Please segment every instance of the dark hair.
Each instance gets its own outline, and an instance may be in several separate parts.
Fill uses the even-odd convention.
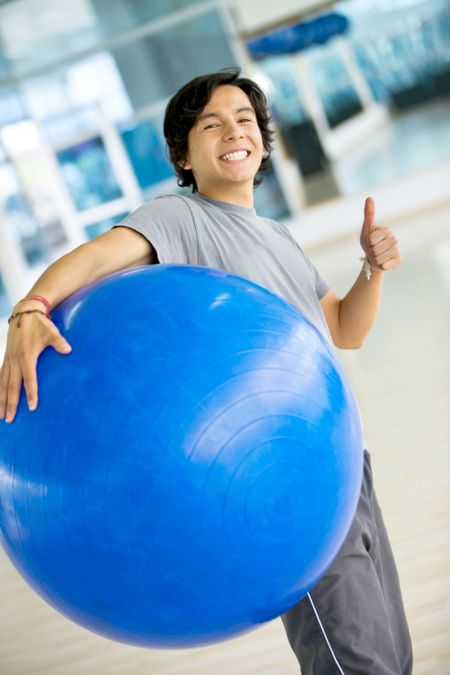
[[[164,134],[168,147],[170,159],[174,166],[180,187],[192,186],[193,193],[199,191],[192,171],[182,168],[179,163],[186,159],[188,148],[188,135],[198,117],[210,100],[216,88],[223,85],[230,85],[238,87],[246,93],[255,111],[258,125],[261,132],[263,143],[267,156],[263,157],[258,173],[268,171],[270,164],[270,152],[272,148],[272,139],[274,132],[270,127],[271,118],[268,109],[268,102],[265,94],[255,82],[247,78],[239,77],[241,68],[233,67],[209,74],[197,77],[187,83],[172,97],[167,106],[164,121]],[[255,187],[261,183],[263,177],[255,177],[254,182]]]

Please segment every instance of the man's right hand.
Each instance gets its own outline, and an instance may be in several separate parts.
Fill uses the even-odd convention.
[[[39,294],[46,298],[50,295],[53,304],[57,304],[79,289],[93,283],[98,279],[125,269],[158,262],[156,251],[148,240],[141,234],[127,227],[119,226],[81,245],[54,262],[41,276],[29,294]],[[29,409],[35,410],[38,400],[38,388],[36,367],[39,356],[46,347],[51,346],[61,354],[69,354],[71,348],[50,319],[37,312],[23,315],[11,321],[8,333],[7,346],[0,374],[0,419],[6,418],[6,422],[12,422],[15,417],[23,381],[27,397]],[[20,301],[13,309],[13,314],[27,310],[42,310],[43,306],[41,302],[27,298]],[[54,289],[54,292],[48,293],[48,289]]]
[[[14,420],[16,413],[23,381],[30,411],[36,410],[38,401],[38,386],[36,368],[39,356],[46,347],[51,346],[58,352],[62,354],[70,353],[71,347],[48,317],[37,312],[23,315],[12,320],[8,331],[6,351],[0,373],[0,418],[10,423]],[[34,309],[42,309],[41,305],[28,301],[22,302],[15,307],[13,313]]]

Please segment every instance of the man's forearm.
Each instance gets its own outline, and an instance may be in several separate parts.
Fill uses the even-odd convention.
[[[65,255],[52,264],[39,278],[30,290],[30,294],[37,295],[41,295],[48,299],[52,308],[81,287],[95,280],[96,258],[92,248],[88,244],[84,244]],[[37,301],[26,301],[30,304]],[[37,306],[41,306],[38,302]]]
[[[79,289],[99,279],[114,273],[134,266],[151,264],[157,262],[157,254],[150,242],[142,235],[126,227],[117,227],[80,246],[53,263],[41,276],[30,290],[30,294],[44,296],[53,307]],[[26,300],[27,304],[31,307],[36,305],[36,301]],[[38,302],[36,307],[41,307]]]
[[[339,314],[339,327],[343,342],[355,348],[361,347],[363,343],[374,323],[377,315],[381,299],[384,271],[373,271],[370,280],[367,280],[363,270],[362,270],[355,283],[345,297],[341,300]]]

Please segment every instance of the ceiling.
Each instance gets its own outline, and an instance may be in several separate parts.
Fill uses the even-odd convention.
[[[135,39],[136,34],[152,22],[167,22],[176,10],[188,15],[196,12],[203,5],[211,8],[214,2],[205,0],[0,0],[0,86],[14,85],[26,77],[40,74],[57,65],[103,50],[111,49],[118,40]],[[371,14],[370,10],[377,9],[382,14],[413,4],[418,5],[422,0],[398,0],[394,3],[389,0],[345,0],[335,3],[331,0],[253,0],[227,0],[237,30],[244,37],[257,34],[269,26],[273,27],[335,4],[339,10],[344,7],[345,11]]]
[[[148,22],[160,18],[165,14],[178,10],[188,12],[201,4],[201,0],[0,0],[0,85],[13,84],[24,77],[39,73],[52,65],[68,58],[98,50],[100,45]],[[330,0],[305,0],[301,3],[296,0],[281,0],[277,3],[252,0],[243,3],[236,0],[227,0],[240,32],[250,34],[263,23],[279,23],[282,18],[288,18],[301,7],[309,12],[330,3]]]

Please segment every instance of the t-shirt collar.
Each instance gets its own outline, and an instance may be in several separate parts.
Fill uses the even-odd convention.
[[[221,201],[216,200],[206,196],[198,192],[188,195],[189,199],[190,198],[198,201],[210,203],[218,207],[231,213],[235,213],[243,216],[250,217],[256,217],[256,209],[254,208],[243,207],[239,205]]]

